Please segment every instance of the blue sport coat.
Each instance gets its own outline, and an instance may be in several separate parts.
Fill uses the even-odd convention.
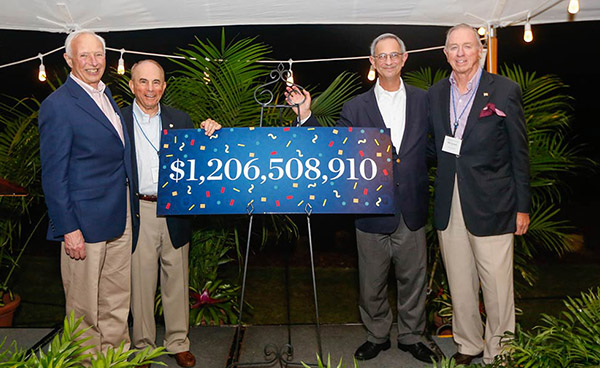
[[[50,220],[47,236],[49,240],[63,241],[64,234],[80,229],[86,242],[98,242],[113,239],[123,234],[126,223],[126,199],[131,171],[131,152],[127,130],[123,126],[124,145],[113,126],[91,97],[69,76],[64,84],[42,102],[39,114],[40,150],[42,169],[42,184]],[[123,120],[118,107],[113,100],[110,92],[107,87],[105,91],[114,109]]]

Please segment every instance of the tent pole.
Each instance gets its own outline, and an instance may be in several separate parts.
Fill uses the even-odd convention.
[[[487,56],[487,68],[486,68],[488,72],[496,74],[497,72],[497,43],[496,28],[490,25],[487,34],[487,49],[488,47]]]

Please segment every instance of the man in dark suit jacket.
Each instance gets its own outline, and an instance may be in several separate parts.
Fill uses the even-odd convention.
[[[156,208],[158,181],[158,153],[160,149],[160,132],[164,129],[193,129],[194,125],[188,114],[159,103],[166,86],[164,70],[155,60],[144,60],[137,63],[132,67],[129,85],[135,96],[134,104],[122,110],[132,147],[133,171],[132,181],[134,190],[133,205],[135,216],[141,220],[133,229],[132,282],[131,308],[133,317],[132,339],[134,347],[140,349],[150,346],[155,346],[156,330],[154,315],[154,303],[157,286],[158,265],[160,264],[161,296],[165,322],[165,349],[174,355],[177,364],[183,367],[191,367],[195,365],[195,356],[189,351],[190,343],[188,338],[189,326],[189,301],[188,268],[189,241],[191,235],[190,218],[181,216],[156,217]],[[201,126],[209,136],[216,130],[222,127],[211,119],[201,122]]]
[[[504,77],[488,73],[479,66],[482,49],[481,43],[474,29],[468,25],[462,24],[449,29],[444,52],[453,70],[451,75],[429,89],[430,115],[438,164],[435,185],[435,226],[438,230],[441,251],[447,271],[453,306],[453,335],[459,351],[454,357],[458,363],[467,364],[482,353],[484,362],[489,364],[501,350],[499,337],[506,331],[514,331],[515,320],[513,282],[513,260],[514,234],[521,235],[527,231],[529,220],[529,165],[527,136],[519,85]],[[487,317],[484,342],[482,325],[479,313],[479,290],[481,284]]]
[[[130,346],[127,323],[130,289],[131,218],[129,214],[129,179],[131,175],[131,160],[128,134],[122,125],[122,118],[109,90],[101,80],[105,67],[105,48],[103,39],[90,31],[77,31],[67,36],[65,59],[72,70],[66,81],[42,103],[39,115],[40,151],[42,166],[42,183],[50,220],[48,239],[62,242],[61,272],[65,293],[67,314],[74,310],[76,317],[83,317],[81,328],[89,328],[82,336],[91,338],[86,344],[95,346],[92,351],[106,351],[108,347],[117,347],[124,340],[126,349]]]
[[[355,356],[359,361],[374,358],[382,350],[390,348],[390,332],[393,320],[387,294],[387,283],[390,266],[393,265],[398,292],[397,302],[398,318],[398,346],[401,350],[410,352],[416,359],[427,362],[438,357],[421,341],[425,326],[426,270],[426,244],[424,226],[426,221],[428,201],[428,186],[426,162],[427,106],[426,92],[403,83],[400,74],[408,55],[403,42],[395,35],[386,32],[372,41],[370,61],[379,74],[378,82],[371,90],[352,99],[344,105],[338,126],[355,126],[391,129],[393,152],[396,212],[392,215],[360,216],[355,220],[359,262],[360,301],[359,306],[362,320],[368,332],[366,342],[357,349]],[[310,93],[289,89],[287,96],[289,104],[299,103],[306,98],[300,107],[300,117],[309,117],[303,124],[318,125],[316,119],[310,115]]]

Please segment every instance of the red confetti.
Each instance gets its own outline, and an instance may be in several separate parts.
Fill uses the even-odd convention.
[[[276,200],[276,206],[279,207],[280,205],[280,201],[278,200]]]
[[[170,207],[172,205],[169,203],[167,203],[166,207],[167,211]]]
[[[361,149],[359,152],[359,153],[361,157],[364,157],[364,153]]]
[[[206,197],[209,198],[210,198],[210,191],[206,191]]]
[[[164,135],[168,134],[167,133],[167,129],[164,129],[163,132]]]
[[[334,143],[332,140],[329,144],[329,147],[332,147]]]
[[[286,196],[287,201],[288,200],[293,199],[293,196],[291,195],[287,195],[289,196]]]
[[[271,155],[275,155],[278,153],[276,151],[272,151],[271,154]]]
[[[232,206],[233,206],[234,202],[234,199],[231,199],[229,205]]]
[[[195,142],[195,141],[193,138],[190,143],[191,146],[193,146]]]
[[[349,132],[352,132],[353,127],[352,129],[352,127],[348,127]]]
[[[225,187],[222,187],[220,192],[222,193],[220,194],[223,194],[225,190]]]
[[[368,188],[365,188],[363,192],[364,195],[367,195],[368,193]]]
[[[286,127],[282,130],[286,132],[290,130],[290,128],[288,127]]]
[[[383,172],[386,177],[388,174],[388,173],[387,169],[383,169]]]

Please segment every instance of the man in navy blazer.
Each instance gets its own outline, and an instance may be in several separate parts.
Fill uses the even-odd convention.
[[[62,242],[61,272],[65,293],[67,314],[74,310],[76,317],[83,317],[81,328],[90,328],[82,337],[92,337],[86,344],[95,346],[92,351],[105,351],[109,347],[118,347],[124,340],[126,348],[130,347],[127,320],[129,307],[130,283],[131,220],[129,213],[129,179],[131,175],[131,159],[128,135],[122,124],[122,118],[109,90],[101,80],[105,67],[105,40],[91,32],[83,30],[72,33],[66,38],[64,58],[72,70],[64,84],[43,101],[39,114],[40,148],[42,167],[42,183],[50,220],[48,239]]]
[[[501,336],[507,331],[514,331],[515,323],[513,280],[513,257],[514,235],[523,235],[528,229],[530,200],[528,143],[520,87],[508,78],[485,72],[479,64],[482,53],[482,44],[474,29],[465,23],[449,29],[444,51],[453,73],[429,89],[430,115],[437,156],[434,217],[442,255],[447,272],[453,307],[453,336],[459,350],[454,357],[458,364],[469,364],[473,358],[483,355],[483,361],[489,364],[501,351]],[[485,339],[479,309],[479,291],[481,285],[486,313]]]
[[[177,216],[157,217],[156,210],[158,183],[158,169],[161,131],[168,129],[193,129],[194,125],[188,114],[160,103],[161,98],[166,88],[165,73],[160,64],[153,60],[147,59],[134,64],[131,69],[131,79],[128,85],[135,96],[133,104],[122,109],[125,123],[131,141],[133,166],[132,182],[133,186],[133,205],[135,217],[140,219],[139,226],[133,227],[132,284],[131,309],[133,318],[132,335],[132,344],[137,350],[156,345],[156,329],[154,315],[154,304],[160,265],[161,298],[165,324],[164,348],[172,353],[178,365],[191,368],[196,362],[195,357],[190,350],[189,331],[189,298],[188,265],[189,243],[191,235],[191,220],[189,216]],[[200,124],[207,135],[212,135],[221,125],[208,118]]]
[[[358,252],[360,295],[359,308],[362,320],[367,330],[367,341],[356,350],[355,357],[359,360],[367,360],[376,357],[380,351],[389,349],[393,318],[387,296],[387,283],[390,266],[393,265],[397,287],[398,333],[397,341],[399,349],[410,352],[416,359],[430,363],[432,358],[438,360],[436,354],[422,342],[425,325],[426,273],[426,243],[424,227],[426,220],[428,204],[428,185],[426,161],[426,138],[428,126],[428,112],[426,92],[405,84],[400,77],[401,70],[408,57],[404,43],[394,34],[387,33],[379,36],[372,42],[370,61],[379,76],[376,85],[367,92],[355,97],[344,105],[337,126],[356,127],[390,128],[394,149],[393,153],[395,190],[395,214],[358,216],[355,222]],[[305,99],[300,108],[300,117],[308,117],[302,125],[319,125],[310,112],[310,96],[309,92],[289,89],[287,95],[288,102],[292,105]]]

